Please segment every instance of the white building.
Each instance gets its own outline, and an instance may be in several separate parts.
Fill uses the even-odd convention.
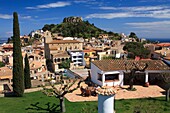
[[[147,62],[148,66],[147,69],[143,72],[135,72],[138,73],[142,73],[144,78],[144,79],[143,83],[147,83],[151,81],[149,81],[149,76],[152,74],[157,73],[161,73],[170,72],[170,67],[169,67],[164,63],[160,60],[138,60],[140,61],[132,60],[101,60],[99,61],[95,61],[91,62],[91,78],[92,82],[93,82],[101,86],[107,86],[105,85],[112,86],[123,86],[124,84],[124,79],[126,75],[125,72],[128,72],[130,72],[130,69],[133,68],[133,63],[140,67],[138,68],[143,68]],[[128,68],[127,69],[127,71],[126,71],[126,67]]]
[[[68,51],[69,55],[70,55],[71,61],[75,67],[81,66],[85,66],[84,56],[84,52],[81,50],[71,50],[73,51]]]

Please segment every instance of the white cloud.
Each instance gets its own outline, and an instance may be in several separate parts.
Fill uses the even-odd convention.
[[[21,16],[22,19],[31,19],[31,16]]]
[[[4,14],[0,14],[0,19],[9,19],[13,18],[12,15]]]
[[[86,4],[83,6],[85,6],[89,7],[93,9],[94,7],[95,5],[95,7],[98,6],[102,6],[108,3],[108,1],[103,1],[99,0],[101,1],[97,0],[74,0],[73,3],[80,4]]]
[[[26,7],[26,9],[38,9],[51,8],[64,7],[72,4],[69,2],[54,2],[56,3],[51,3],[42,5],[38,5],[34,7]]]
[[[88,18],[103,18],[107,19],[120,18],[129,17],[133,17],[133,15],[129,13],[103,13],[99,14],[95,13],[97,14],[91,14],[85,17]]]
[[[136,11],[146,11],[159,10],[167,8],[170,8],[167,6],[138,6],[134,7],[99,7],[99,9],[108,10],[116,10],[129,11],[133,11],[131,12]]]
[[[169,32],[170,28],[170,21],[157,21],[155,22],[142,22],[130,23],[126,23],[126,25],[128,25],[134,28],[140,29],[151,30],[167,31]]]
[[[91,0],[77,0],[72,1],[75,3],[84,3],[91,2]],[[92,1],[96,1],[94,0],[92,0]]]
[[[141,37],[156,38],[167,38],[169,37],[170,25],[170,21],[157,21],[153,22],[140,22],[126,23],[125,26],[126,24],[129,31],[130,32],[132,31],[136,33]]]
[[[100,7],[100,9],[105,10],[111,11],[109,10],[113,11],[109,13],[96,13],[87,15],[86,18],[103,18],[108,19],[119,18],[136,17],[141,17],[158,18],[165,18],[169,19],[170,17],[170,7],[168,6],[142,6],[138,7]]]

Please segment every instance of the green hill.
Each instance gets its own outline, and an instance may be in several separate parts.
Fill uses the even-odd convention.
[[[69,18],[64,18],[63,22],[60,24],[54,25],[56,24],[49,24],[51,25],[47,24],[43,26],[45,27],[41,28],[45,31],[48,30],[52,32],[53,33],[63,33],[61,34],[65,37],[71,36],[69,37],[82,37],[87,38],[94,37],[98,37],[99,34],[104,33],[108,33],[108,32],[96,27],[97,26],[93,26],[95,25],[88,22],[89,21],[84,21],[82,20],[78,17],[67,17]],[[74,18],[78,18],[80,20],[78,20]]]

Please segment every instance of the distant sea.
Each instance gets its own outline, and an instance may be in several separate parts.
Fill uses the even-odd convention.
[[[159,42],[169,42],[170,44],[170,38],[145,38],[153,42],[156,42],[154,41]]]
[[[170,44],[170,37],[169,39],[167,38],[145,38],[147,39],[154,42],[154,41],[165,42],[169,42]],[[6,37],[4,38],[0,37],[0,45],[7,42],[8,38]]]

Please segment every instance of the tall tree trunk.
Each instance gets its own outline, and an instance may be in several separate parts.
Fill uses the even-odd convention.
[[[65,97],[60,97],[60,109],[62,113],[66,112],[65,104],[64,99],[65,101]]]
[[[166,89],[166,101],[169,101],[169,94],[170,88]]]

